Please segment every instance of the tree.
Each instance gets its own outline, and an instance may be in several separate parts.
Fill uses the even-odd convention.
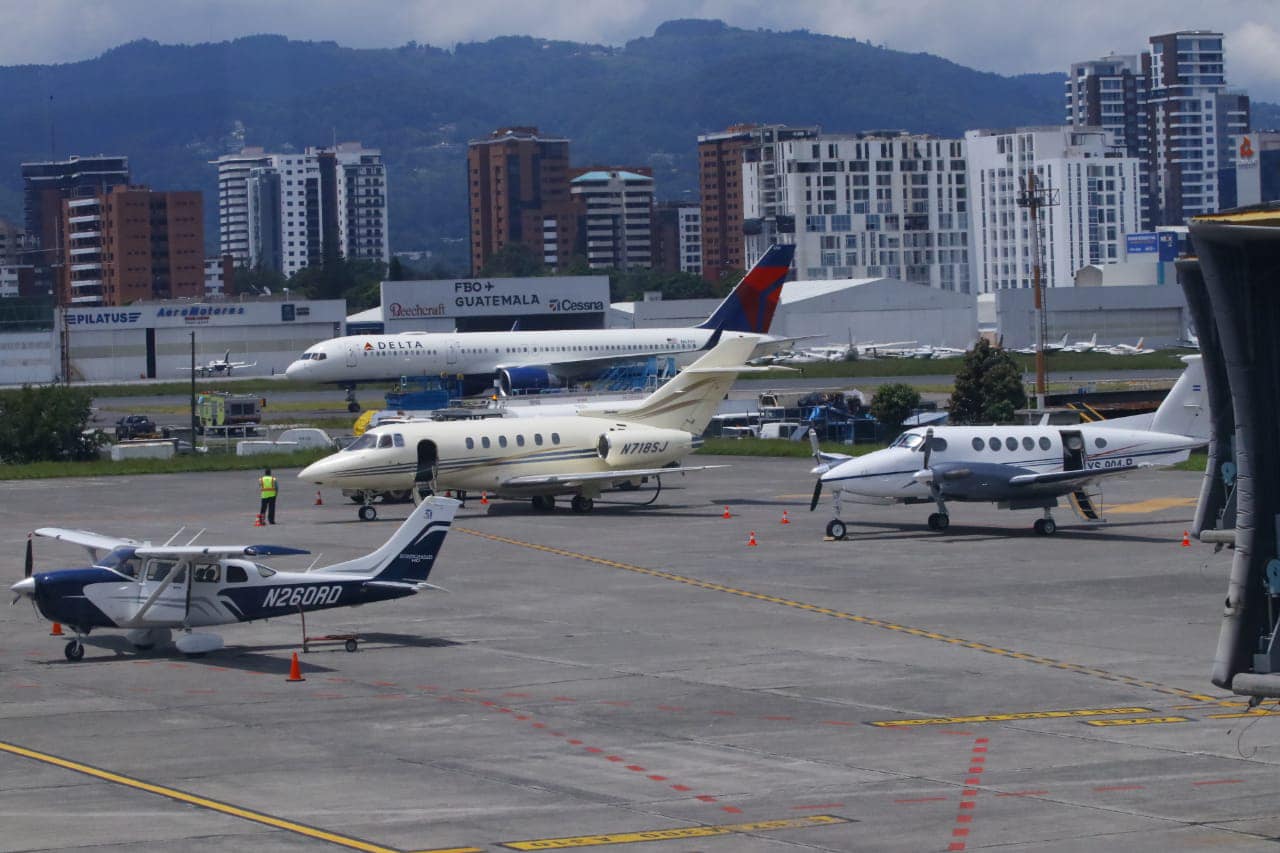
[[[1026,396],[1020,368],[1012,354],[1002,348],[994,347],[984,337],[965,355],[963,363],[956,376],[954,389],[950,401],[950,422],[963,424],[1008,422],[1013,420],[1016,410],[1026,405]]]
[[[518,242],[510,242],[491,255],[478,275],[485,277],[529,277],[541,275],[545,272],[545,265],[537,252],[526,244]]]
[[[407,278],[404,267],[399,257],[393,256],[389,264],[387,274],[387,280],[392,281],[401,281]]]
[[[16,390],[0,392],[0,461],[12,464],[21,464],[43,461],[83,460],[95,458],[101,440],[98,435],[87,435],[86,431],[91,413],[92,394],[83,389],[57,385],[34,387],[28,385]]]
[[[870,405],[871,414],[886,428],[886,434],[899,432],[904,421],[919,407],[921,400],[920,394],[910,385],[903,383],[889,383],[879,387],[874,396]]]

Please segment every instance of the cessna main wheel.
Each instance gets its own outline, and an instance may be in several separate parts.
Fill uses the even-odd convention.
[[[949,515],[942,513],[932,513],[928,519],[928,526],[933,530],[940,532],[946,531],[949,526]]]
[[[826,531],[827,536],[837,540],[843,540],[846,538],[847,530],[845,523],[838,519],[834,519],[827,524]]]

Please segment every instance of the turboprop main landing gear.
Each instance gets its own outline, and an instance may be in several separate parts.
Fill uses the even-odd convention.
[[[944,512],[938,512],[931,514],[928,518],[928,524],[929,528],[935,531],[942,532],[947,530],[949,526],[949,515]]]
[[[1044,517],[1035,521],[1033,527],[1036,534],[1044,536],[1050,536],[1056,533],[1057,528],[1055,520],[1052,517],[1050,510],[1047,507],[1044,511]]]
[[[592,498],[581,495],[576,495],[571,502],[571,507],[574,512],[582,514],[590,513],[594,506],[594,502]]]
[[[841,513],[841,496],[842,490],[837,488],[832,491],[834,519],[826,525],[826,536],[836,540],[845,540],[847,533],[847,526],[839,517]]]

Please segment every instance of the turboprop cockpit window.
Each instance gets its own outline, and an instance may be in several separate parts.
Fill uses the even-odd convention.
[[[891,447],[904,447],[910,449],[914,449],[922,443],[924,437],[919,434],[907,432],[897,438],[891,445]]]

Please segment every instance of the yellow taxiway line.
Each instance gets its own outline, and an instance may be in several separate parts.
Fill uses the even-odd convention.
[[[781,597],[765,594],[669,572],[616,561],[551,546],[543,545],[467,528],[453,527],[455,531],[493,541],[675,582],[701,589],[728,594],[799,610],[823,616],[1022,661],[1199,702],[1216,702],[1217,697],[1084,665],[1033,654],[1020,652],[933,631]]]
[[[501,847],[523,851],[556,850],[602,845],[608,845],[655,841],[668,841],[704,838],[734,834],[752,833],[848,823],[850,819],[829,815],[813,815],[805,817],[757,821],[746,823],[722,825],[699,826],[632,832],[529,840],[500,843]]]
[[[1197,498],[1177,497],[1150,498],[1143,501],[1123,504],[1104,504],[1102,508],[1103,514],[1147,514],[1173,508],[1194,506],[1197,502]]]
[[[980,715],[875,721],[869,722],[871,726],[886,728],[904,728],[922,726],[947,725],[957,725],[992,722],[1008,722],[1026,720],[1054,719],[1146,713],[1152,713],[1154,709],[1143,707],[1115,707],[1111,708],[1075,709],[1003,713]]]
[[[351,849],[376,853],[399,853],[398,850],[259,812],[165,786],[159,785],[78,762],[0,741],[0,751],[82,774],[126,787],[158,795],[223,814]]]

